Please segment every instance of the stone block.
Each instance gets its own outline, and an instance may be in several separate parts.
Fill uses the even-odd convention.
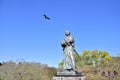
[[[85,76],[81,76],[69,77],[65,77],[61,76],[63,77],[57,76],[56,76],[52,78],[54,79],[52,80],[86,80]]]

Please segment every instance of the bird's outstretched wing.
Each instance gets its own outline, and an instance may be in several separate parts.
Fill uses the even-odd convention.
[[[44,18],[50,20],[50,18],[44,14],[43,13]]]

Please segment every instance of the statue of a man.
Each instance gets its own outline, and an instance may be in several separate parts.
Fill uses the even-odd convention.
[[[70,71],[71,70],[76,71],[75,68],[75,59],[74,54],[76,53],[74,47],[74,40],[73,36],[70,35],[70,31],[67,30],[65,34],[66,36],[64,40],[63,38],[63,42],[62,40],[61,45],[63,49],[64,53],[64,57],[63,61],[65,61],[63,63],[65,64],[63,65],[65,70]]]

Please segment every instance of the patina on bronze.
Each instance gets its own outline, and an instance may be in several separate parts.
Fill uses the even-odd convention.
[[[63,64],[64,63],[63,67],[64,65],[64,70],[68,71],[72,71],[70,70],[75,71],[76,71],[75,64],[75,56],[73,56],[77,53],[76,52],[74,48],[74,37],[71,35],[69,30],[68,29],[65,33],[66,37],[62,40],[61,45],[63,49],[64,55],[64,57],[63,62],[64,60]]]

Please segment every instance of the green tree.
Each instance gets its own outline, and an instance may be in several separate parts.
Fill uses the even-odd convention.
[[[91,50],[93,51],[87,50],[83,51],[83,53],[81,55],[81,59],[83,60],[81,60],[84,64],[89,65],[94,65],[92,66],[96,67],[100,65],[104,64],[111,60],[112,58],[109,54],[109,53],[105,51]]]
[[[60,62],[59,62],[58,66],[61,72],[62,70],[63,72],[63,60]]]

